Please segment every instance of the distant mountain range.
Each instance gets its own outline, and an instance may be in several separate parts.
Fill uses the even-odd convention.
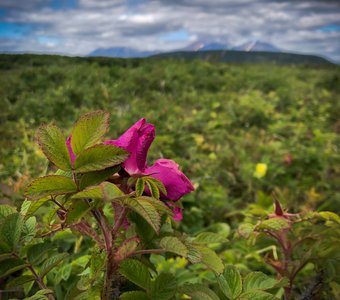
[[[331,64],[331,62],[324,58],[315,55],[288,53],[284,52],[275,46],[265,42],[257,41],[248,42],[238,46],[232,47],[226,44],[214,42],[207,42],[197,41],[181,49],[166,52],[158,51],[140,51],[136,49],[125,47],[99,48],[89,54],[88,56],[114,57],[119,58],[138,58],[153,57],[157,58],[170,57],[184,59],[199,59],[222,62],[233,63],[268,63],[291,64]]]
[[[271,45],[271,44],[259,41],[251,41],[253,42],[248,42],[243,44],[239,46],[233,47],[232,50],[244,51],[249,52],[259,51],[272,52],[282,52],[280,49],[275,46]]]
[[[99,56],[114,57],[125,58],[142,57],[146,57],[154,55],[160,53],[160,51],[141,51],[133,48],[125,47],[112,47],[110,48],[99,48],[90,53],[89,56]]]
[[[227,50],[213,50],[211,51],[195,51],[197,52],[182,51],[167,53],[161,53],[153,56],[153,58],[170,58],[190,60],[194,59],[198,59],[213,62],[235,63],[237,64],[248,63],[252,64],[261,63],[294,64],[302,64],[319,65],[332,64],[331,62],[324,58],[315,55],[311,55],[290,53],[279,52],[257,51],[249,51]]]
[[[196,41],[183,48],[165,52],[163,51],[141,51],[133,48],[125,47],[121,47],[99,48],[91,52],[88,56],[96,56],[117,57],[124,58],[143,57],[147,57],[162,53],[185,51],[195,52],[198,51],[223,50],[253,51],[281,52],[281,50],[271,44],[259,41],[254,41],[250,42],[234,47],[227,44],[216,42],[212,42]]]

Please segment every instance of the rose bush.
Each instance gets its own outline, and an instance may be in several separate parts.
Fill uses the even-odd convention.
[[[128,158],[123,162],[122,166],[128,175],[133,177],[150,176],[162,182],[166,190],[166,194],[161,193],[161,199],[174,201],[178,201],[184,195],[194,190],[193,186],[189,179],[179,170],[179,165],[172,160],[166,159],[159,159],[151,166],[147,166],[146,160],[148,151],[155,137],[155,125],[146,122],[145,118],[143,118],[138,121],[117,139],[105,141],[104,144],[117,146],[129,152]],[[173,203],[168,202],[168,205],[173,208],[174,214],[174,218],[177,222],[182,219],[182,211],[180,207],[176,207]],[[72,136],[70,136],[66,142],[72,163],[73,164],[76,158],[71,145]]]
[[[147,299],[162,300],[173,299],[184,294],[193,296],[198,290],[205,295],[214,295],[212,299],[217,299],[215,293],[203,285],[192,285],[179,281],[170,273],[156,273],[145,264],[150,258],[150,254],[158,254],[179,255],[189,262],[199,264],[217,276],[222,274],[224,267],[218,255],[207,246],[213,238],[225,243],[225,238],[214,233],[202,233],[196,237],[184,235],[174,229],[172,219],[179,221],[182,217],[178,203],[180,198],[194,189],[190,181],[179,169],[178,165],[172,160],[158,159],[152,167],[146,164],[147,153],[155,135],[155,127],[141,119],[116,140],[101,141],[109,126],[109,114],[101,110],[83,115],[74,126],[70,137],[66,139],[60,129],[52,124],[43,125],[38,129],[37,140],[42,151],[56,169],[55,173],[33,180],[26,190],[25,194],[27,198],[20,213],[0,205],[0,224],[6,224],[0,231],[0,270],[8,282],[8,287],[18,286],[22,288],[24,283],[29,282],[30,286],[22,292],[27,295],[36,292],[32,299],[91,299]],[[81,268],[68,268],[65,276],[64,270],[55,271],[54,276],[49,274],[63,262],[65,266],[70,264],[77,255],[70,253],[70,248],[55,247],[48,237],[61,234],[68,230],[81,237],[74,247],[78,249],[83,241],[88,244],[83,248]],[[47,222],[37,227],[34,212],[46,203],[50,210]],[[63,287],[52,289],[64,278],[67,283]],[[24,272],[18,277],[12,275],[17,271]],[[26,237],[28,230],[30,239]]]

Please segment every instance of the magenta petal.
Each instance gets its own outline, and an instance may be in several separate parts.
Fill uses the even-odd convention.
[[[182,221],[183,217],[182,211],[184,210],[180,207],[176,207],[172,202],[167,202],[167,205],[172,208],[173,214],[174,214],[173,216],[173,220],[177,222]]]
[[[183,217],[182,212],[183,209],[179,207],[177,207],[173,209],[174,217],[173,215],[173,220],[177,222],[178,222],[182,221]]]
[[[161,181],[164,185],[167,191],[167,194],[164,198],[169,200],[176,201],[186,194],[194,190],[193,186],[189,179],[180,171],[178,167],[179,167],[177,163],[172,160],[164,159],[158,159],[153,166],[147,167],[144,173],[145,175],[149,175]]]
[[[124,162],[123,167],[130,175],[142,173],[146,167],[146,159],[148,150],[155,136],[155,128],[153,124],[146,123],[146,119],[142,118],[131,127],[122,135],[116,140],[110,140],[105,142],[105,144],[111,144],[122,148],[128,151],[130,154],[129,158]]]
[[[76,157],[71,146],[71,136],[69,136],[66,141],[66,145],[68,149],[71,160],[72,165],[73,167],[74,162],[76,158]]]

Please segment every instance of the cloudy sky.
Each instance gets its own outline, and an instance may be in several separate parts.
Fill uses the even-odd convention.
[[[126,46],[142,50],[168,50],[182,48],[195,41],[219,42],[234,46],[247,42],[257,40],[269,43],[281,49],[296,52],[318,54],[340,62],[340,0],[327,1],[280,0],[276,1],[262,0],[126,0],[0,0],[0,52],[15,51],[60,53],[74,55],[85,55],[98,48]]]

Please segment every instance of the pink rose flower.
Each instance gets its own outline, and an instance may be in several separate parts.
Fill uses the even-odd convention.
[[[148,150],[155,137],[155,129],[154,125],[147,123],[143,117],[116,140],[110,140],[105,142],[105,144],[111,144],[122,148],[128,151],[130,155],[126,161],[122,165],[125,170],[130,176],[135,175],[148,175],[161,181],[164,185],[168,195],[161,195],[161,198],[166,200],[177,201],[184,195],[194,190],[193,186],[189,179],[180,171],[177,163],[172,160],[166,159],[159,159],[151,166],[147,166],[146,161]],[[182,210],[174,207],[175,220],[182,220]]]
[[[124,149],[129,152],[129,156],[122,165],[124,169],[130,176],[137,175],[147,175],[159,180],[163,183],[167,191],[167,195],[161,195],[161,198],[165,200],[177,201],[184,195],[194,190],[193,186],[189,179],[180,171],[177,163],[172,160],[166,159],[159,159],[151,166],[147,166],[146,161],[148,150],[155,137],[155,126],[146,122],[146,121],[143,117],[117,139],[105,141],[104,144],[110,144]],[[75,158],[76,158],[71,146],[71,136],[67,139],[66,143],[72,163],[73,165]],[[173,206],[168,203],[173,208],[175,215],[173,220],[182,220],[182,209]]]

